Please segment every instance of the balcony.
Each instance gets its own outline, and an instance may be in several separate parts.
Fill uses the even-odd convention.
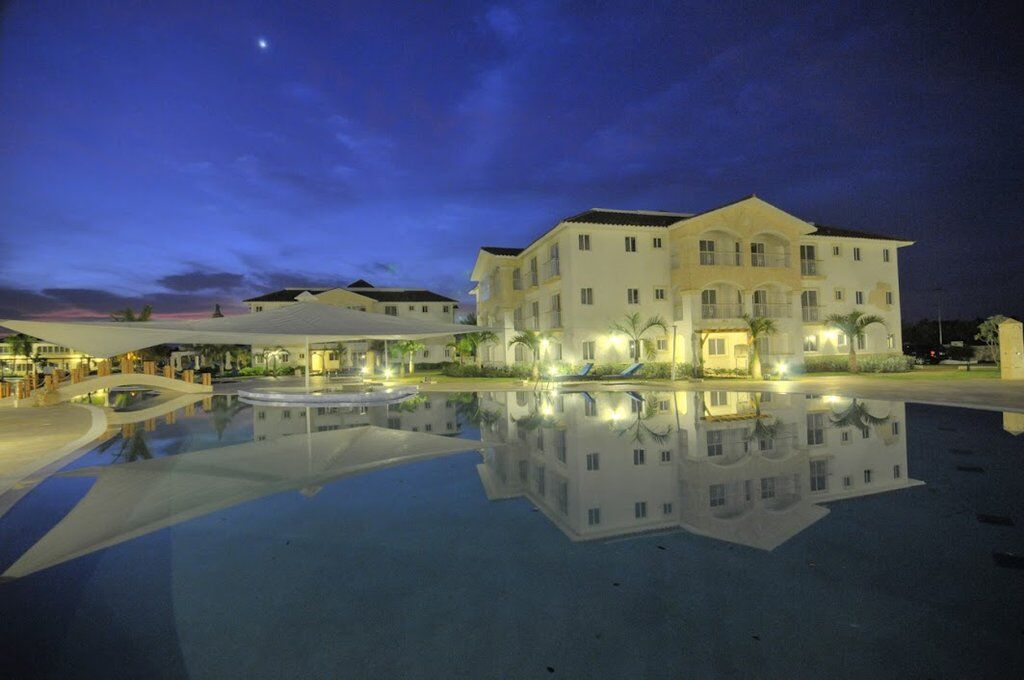
[[[737,252],[727,253],[721,253],[710,251],[701,251],[699,254],[699,261],[700,265],[711,266],[741,266],[741,254]]]
[[[803,322],[809,323],[820,322],[821,320],[821,306],[813,306],[805,305],[801,307]]]
[[[753,316],[757,317],[780,318],[789,318],[791,315],[791,305],[788,303],[753,303]]]
[[[731,319],[740,317],[743,312],[743,305],[738,303],[731,304],[701,304],[701,315],[703,319]]]
[[[560,276],[560,262],[559,258],[554,258],[544,263],[544,280],[546,281],[554,278]]]
[[[778,268],[784,268],[789,267],[789,255],[783,254],[751,253],[751,266],[755,267]]]
[[[810,259],[801,259],[801,276],[818,276],[819,274],[818,261]]]

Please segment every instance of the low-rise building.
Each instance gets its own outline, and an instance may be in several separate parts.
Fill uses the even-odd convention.
[[[360,311],[412,318],[416,320],[454,323],[458,301],[430,290],[389,287],[376,287],[367,281],[360,279],[344,287],[301,287],[287,288],[244,300],[252,314],[282,307],[300,301],[315,301]],[[363,366],[369,346],[366,342],[343,343],[345,350],[342,354],[336,348],[318,348],[311,351],[312,357],[307,361],[304,347],[274,347],[252,346],[254,365],[280,365],[309,366],[312,373]],[[446,339],[433,339],[424,342],[425,347],[414,355],[414,364],[430,364],[449,360],[452,355]]]
[[[39,340],[33,342],[29,358],[22,354],[16,354],[13,346],[4,339],[0,339],[0,365],[4,374],[18,374],[23,375],[31,372],[34,363],[38,371],[48,365],[64,370],[88,365],[93,358],[88,355],[70,348]]]
[[[746,370],[750,353],[743,315],[772,318],[779,332],[758,342],[763,364],[803,365],[805,357],[848,353],[847,337],[824,325],[826,316],[858,310],[883,317],[885,325],[871,326],[856,348],[862,354],[901,353],[898,249],[912,244],[911,240],[806,222],[753,196],[700,214],[594,208],[561,221],[525,248],[482,246],[472,274],[479,324],[504,329],[503,341],[485,347],[484,357],[487,362],[505,364],[528,360],[519,348],[508,350],[508,341],[517,330],[548,331],[553,339],[546,349],[546,360],[624,362],[637,353],[631,342],[610,328],[632,313],[663,319],[668,330],[644,337],[653,343],[653,360],[698,363],[707,369]]]

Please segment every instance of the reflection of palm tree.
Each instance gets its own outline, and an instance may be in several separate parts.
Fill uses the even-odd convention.
[[[416,394],[393,405],[396,411],[411,413],[417,411],[421,405],[428,401],[427,395],[422,394]]]
[[[216,395],[212,397],[212,403],[209,409],[204,408],[204,412],[210,415],[210,420],[218,436],[218,442],[222,439],[223,434],[229,424],[236,415],[248,407],[237,400],[232,400],[231,395]]]
[[[129,463],[134,461],[152,459],[153,455],[149,448],[145,438],[145,433],[143,428],[129,425],[124,427],[119,435],[108,440],[98,447],[99,452],[104,452],[111,448],[115,442],[120,440],[121,444],[118,451],[114,456],[114,460]]]
[[[855,427],[861,430],[865,430],[872,426],[878,426],[890,420],[890,414],[883,417],[872,415],[864,402],[854,398],[847,407],[839,411],[833,410],[829,417],[831,424],[838,428]]]
[[[746,441],[759,440],[775,440],[778,434],[780,424],[775,416],[765,415],[761,412],[760,393],[751,393],[750,396],[754,405],[755,415],[755,419],[753,427],[747,433]]]
[[[666,426],[664,432],[658,432],[644,422],[659,414],[658,402],[651,394],[643,398],[642,407],[636,410],[636,416],[632,423],[625,427],[616,429],[616,433],[621,436],[629,433],[633,441],[637,443],[643,443],[649,438],[656,443],[663,443],[668,440],[672,429],[671,425]]]
[[[492,427],[499,419],[501,414],[496,410],[482,408],[478,393],[459,393],[452,396],[451,401],[455,402],[456,413],[468,423],[477,427]]]

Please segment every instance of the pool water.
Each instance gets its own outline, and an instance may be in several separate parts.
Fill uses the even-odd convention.
[[[559,677],[1015,677],[1024,672],[1023,451],[1019,415],[825,396],[706,391],[578,393],[500,392],[425,394],[392,406],[290,408],[246,405],[233,396],[208,397],[191,404],[148,398],[127,411],[101,410],[113,423],[100,440],[67,458],[62,470],[41,472],[0,505],[0,677],[108,678],[453,677],[476,678]]]

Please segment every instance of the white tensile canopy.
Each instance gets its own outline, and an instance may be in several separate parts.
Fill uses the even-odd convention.
[[[345,341],[368,340],[415,340],[470,332],[478,328],[457,324],[424,321],[347,309],[319,302],[297,302],[281,308],[252,314],[194,320],[157,320],[142,322],[0,320],[1,326],[97,357],[110,357],[130,351],[161,344],[174,344],[313,345]]]
[[[82,468],[61,475],[98,478],[86,496],[55,526],[1,575],[0,580],[17,578],[120,543],[222,509],[276,493],[299,490],[305,495],[313,495],[324,485],[342,478],[411,462],[483,448],[481,441],[368,426],[344,430],[289,436],[269,441],[253,442],[128,463]]]

